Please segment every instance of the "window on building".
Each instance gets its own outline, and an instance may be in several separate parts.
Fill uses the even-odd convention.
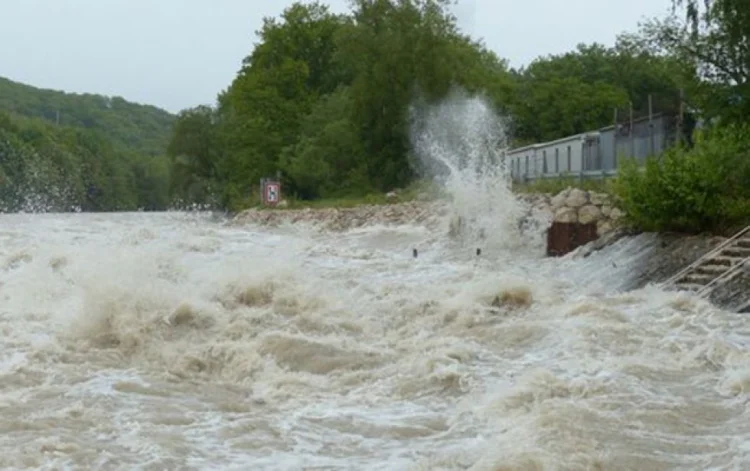
[[[548,173],[547,158],[546,160],[547,155],[546,150],[543,150],[543,168],[542,170],[543,174],[547,174]]]
[[[528,176],[529,172],[529,159],[528,154],[525,158],[525,175]]]
[[[567,147],[567,170],[570,172],[572,170],[571,166],[571,147],[569,144]]]

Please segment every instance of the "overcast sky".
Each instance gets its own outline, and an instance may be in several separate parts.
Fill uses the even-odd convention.
[[[279,15],[292,0],[0,0],[0,76],[41,87],[121,96],[132,101],[153,104],[174,112],[193,105],[214,103],[217,93],[232,81],[243,59],[251,50],[263,17]],[[522,65],[541,55],[565,52],[581,42],[613,44],[618,32],[635,30],[639,21],[648,17],[661,16],[669,11],[670,0],[460,0],[455,12],[464,31],[481,39],[500,56],[509,59],[513,66]],[[347,12],[348,0],[327,0],[335,12]]]

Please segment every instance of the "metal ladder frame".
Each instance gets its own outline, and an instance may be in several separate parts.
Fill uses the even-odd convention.
[[[747,226],[730,238],[726,240],[710,251],[706,253],[676,274],[660,284],[660,286],[665,287],[670,285],[693,269],[702,264],[705,260],[714,256],[719,253],[725,248],[744,235],[750,232],[750,226]],[[734,267],[730,267],[727,271],[718,276],[717,278],[721,278],[728,272],[734,270]],[[747,259],[743,259],[743,263],[737,264],[737,266],[743,266]],[[715,279],[706,286],[711,285],[716,279]]]
[[[750,257],[746,257],[736,264],[732,266],[726,271],[714,278],[713,280],[697,291],[697,295],[702,297],[710,293],[714,289],[729,281],[741,271],[742,271],[750,258]]]

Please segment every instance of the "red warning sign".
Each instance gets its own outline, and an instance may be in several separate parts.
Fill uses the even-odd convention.
[[[261,189],[262,201],[264,205],[274,206],[280,202],[281,196],[281,187],[280,182],[276,181],[266,180],[261,181]]]

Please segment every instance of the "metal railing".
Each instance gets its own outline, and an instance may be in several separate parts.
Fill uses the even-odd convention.
[[[750,226],[747,226],[736,234],[705,254],[700,257],[682,270],[665,281],[661,283],[661,286],[665,287],[672,284],[677,280],[695,268],[702,264],[705,260],[714,256],[721,252],[721,251],[741,237],[750,232]],[[737,264],[741,266],[742,264]]]
[[[699,290],[697,291],[696,295],[703,297],[708,294],[714,289],[718,287],[725,282],[729,281],[741,271],[742,271],[750,258],[750,257],[746,257],[741,262],[734,265],[726,271],[716,277],[710,282]]]

